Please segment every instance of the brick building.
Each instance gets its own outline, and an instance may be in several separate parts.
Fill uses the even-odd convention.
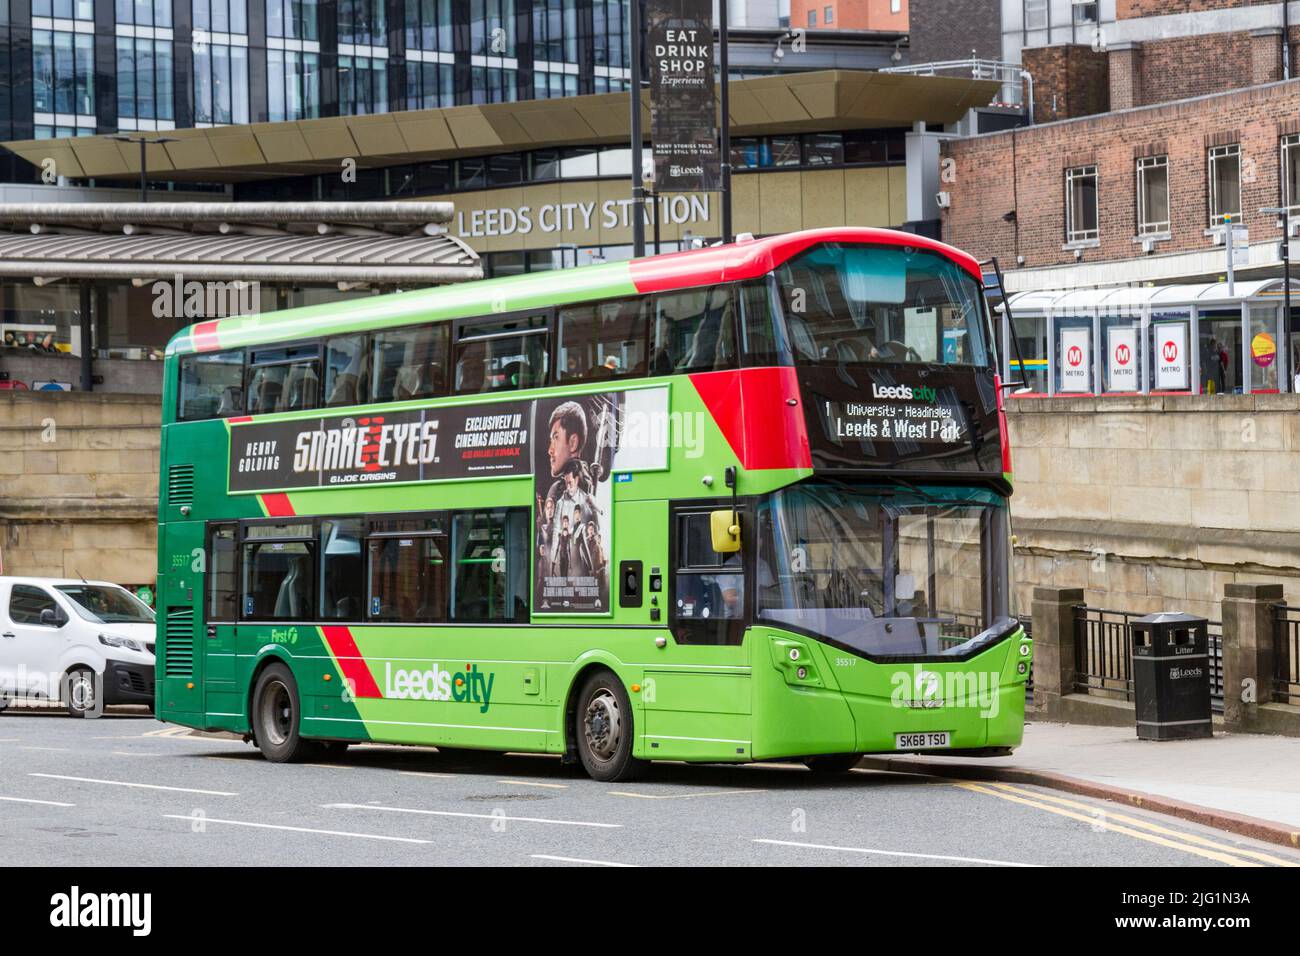
[[[885,31],[907,31],[909,23],[909,0],[790,0],[790,26],[795,28],[838,29]]]
[[[1279,2],[1247,0],[1001,0],[1002,59],[1023,64],[1034,84],[1035,123],[1188,98],[1282,80],[1300,42],[1300,27]],[[1078,59],[1080,69],[1060,69],[1061,60]]]

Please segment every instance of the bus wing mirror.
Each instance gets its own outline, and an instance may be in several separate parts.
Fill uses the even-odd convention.
[[[718,553],[734,553],[739,551],[741,546],[740,531],[736,512],[730,509],[723,509],[710,512],[710,525],[713,550]]]

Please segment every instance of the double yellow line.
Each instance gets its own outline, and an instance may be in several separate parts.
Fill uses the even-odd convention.
[[[1116,833],[1232,866],[1243,867],[1267,865],[1290,867],[1300,866],[1298,862],[1215,841],[1199,835],[1164,827],[1158,824],[1101,806],[1050,794],[1040,793],[1009,784],[961,782],[954,785],[962,789],[998,798],[1086,823],[1096,829]]]

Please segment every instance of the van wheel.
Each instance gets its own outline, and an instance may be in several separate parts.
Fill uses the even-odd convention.
[[[95,674],[90,668],[78,667],[69,671],[64,677],[63,698],[69,716],[76,718],[85,718],[92,715],[97,705],[95,690]]]
[[[579,756],[585,770],[593,779],[603,782],[620,782],[634,779],[644,771],[647,762],[633,757],[634,724],[630,700],[620,680],[612,672],[602,671],[587,679],[579,696],[574,730]]]
[[[261,673],[255,686],[252,721],[256,745],[268,761],[280,763],[299,761],[310,756],[314,748],[312,743],[302,738],[299,730],[301,711],[296,682],[288,668],[277,662],[269,666]]]
[[[833,754],[829,755],[821,755],[805,758],[804,762],[808,769],[819,774],[846,774],[858,765],[862,758],[862,754]]]

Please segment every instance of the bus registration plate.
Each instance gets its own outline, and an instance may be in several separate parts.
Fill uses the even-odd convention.
[[[951,747],[951,739],[950,732],[944,731],[937,732],[903,733],[895,733],[895,750],[909,750],[943,748]]]

